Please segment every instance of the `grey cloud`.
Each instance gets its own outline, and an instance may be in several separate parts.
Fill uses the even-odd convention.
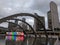
[[[32,13],[36,12],[40,15],[42,16],[46,16],[44,17],[47,18],[47,11],[51,10],[50,9],[49,5],[50,1],[53,1],[59,6],[57,7],[60,8],[60,4],[60,0],[0,0],[0,18],[8,16],[16,13],[19,13],[24,12],[22,13],[26,12],[24,13],[28,12],[26,13]],[[60,9],[59,10],[58,8],[58,12],[60,12],[60,11]],[[59,13],[59,17],[60,16],[60,13]],[[37,10],[38,10],[39,11],[37,11]],[[46,24],[47,24],[47,23],[46,22]],[[60,18],[59,18],[59,19],[60,19]]]
[[[25,0],[0,0],[1,1],[0,4],[0,12],[1,16],[4,15],[3,12],[4,14],[5,12],[5,15],[9,15],[10,13],[10,15],[15,13],[22,12],[23,8],[24,9],[31,11],[28,9],[34,10],[38,10],[43,13],[46,14],[49,9],[49,4],[51,0],[29,0],[31,1]],[[57,1],[53,0],[54,1],[58,4],[56,5],[59,5],[60,7],[60,2],[59,4],[60,1],[58,0],[59,1],[55,0]],[[8,8],[6,9],[4,11],[4,8]],[[10,9],[11,7],[11,11]],[[26,12],[26,11],[25,10],[25,12]]]
[[[49,6],[49,1],[48,0],[44,0],[40,1],[42,0],[39,0],[35,1],[33,6],[31,7],[32,9],[41,11],[45,12],[48,8],[49,7],[48,4]]]
[[[42,11],[40,9],[44,10],[42,9],[44,9],[45,12],[45,9],[43,8],[41,8],[45,6],[44,4],[46,1],[45,2],[42,0],[43,1],[37,0],[38,1],[34,0],[29,0],[31,1],[25,0],[21,1],[21,0],[20,1],[14,0],[4,0],[6,1],[2,0],[1,1],[0,6],[1,4],[0,9],[1,15],[5,15],[2,13],[6,13],[6,15],[13,13],[20,12],[20,10],[25,9],[23,8],[27,8],[27,10],[31,11],[29,9],[35,10],[39,10]],[[5,9],[3,8],[9,8],[7,9],[3,10]],[[11,8],[13,10],[8,10]],[[47,7],[45,7],[45,8],[46,8]]]

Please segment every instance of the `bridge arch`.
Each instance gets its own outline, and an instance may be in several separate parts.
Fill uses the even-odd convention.
[[[19,26],[19,29],[20,27],[23,31],[25,35],[26,34],[28,37],[28,34],[24,31],[26,30],[19,25],[15,23],[6,21],[5,22],[14,24],[18,26]],[[32,45],[36,44],[35,43],[35,41],[37,37],[36,33],[34,31],[33,29],[33,31],[35,36],[34,40]],[[30,26],[26,21],[25,23]],[[19,19],[16,20],[20,20],[20,21],[25,22],[23,21]],[[13,19],[11,20],[15,20],[17,19]],[[31,26],[31,28],[32,28],[32,27]]]
[[[36,20],[40,22],[38,23],[41,23],[44,29],[44,30],[46,37],[46,45],[47,45],[48,37],[47,32],[44,25],[43,24],[39,19],[37,14],[37,16],[33,15],[35,14],[23,13],[18,13],[20,14],[15,14],[4,18],[0,19],[0,23],[5,22],[7,20],[13,19],[13,17],[22,16],[30,16],[36,19],[38,19]]]

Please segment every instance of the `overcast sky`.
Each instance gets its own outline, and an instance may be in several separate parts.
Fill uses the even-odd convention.
[[[49,3],[52,1],[53,1],[57,4],[58,8],[58,13],[60,16],[60,8],[59,10],[60,6],[60,0],[0,0],[0,18],[1,18],[14,14],[19,13],[23,13],[21,12],[26,13],[32,13],[37,12],[38,14],[38,15],[46,17],[45,18],[46,23],[45,21],[46,24],[47,25],[47,13],[50,9],[49,5],[50,7]],[[33,19],[29,19],[29,23],[33,24]],[[2,25],[1,23],[0,25]],[[6,25],[5,23],[4,25]],[[30,22],[30,20],[31,20],[31,21]],[[46,26],[46,27],[47,27],[47,26]]]

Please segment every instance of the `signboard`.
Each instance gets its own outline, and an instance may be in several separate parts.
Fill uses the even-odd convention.
[[[23,41],[24,39],[24,33],[22,32],[6,32],[6,40],[12,40],[19,41]]]

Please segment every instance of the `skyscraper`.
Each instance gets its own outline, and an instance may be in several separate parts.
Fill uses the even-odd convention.
[[[51,1],[50,4],[50,11],[48,13],[48,27],[53,30],[55,29],[53,28],[59,28],[59,22],[58,11],[57,6],[55,2]]]
[[[34,19],[34,30],[38,31],[39,29],[40,31],[44,29],[44,26],[43,28],[41,22],[40,24],[38,20]],[[43,24],[45,27],[45,21],[43,16],[38,16],[39,19]],[[36,13],[35,15],[37,16]]]
[[[48,14],[48,29],[51,30],[52,30],[52,22],[51,15],[51,11],[48,11],[47,16]]]

